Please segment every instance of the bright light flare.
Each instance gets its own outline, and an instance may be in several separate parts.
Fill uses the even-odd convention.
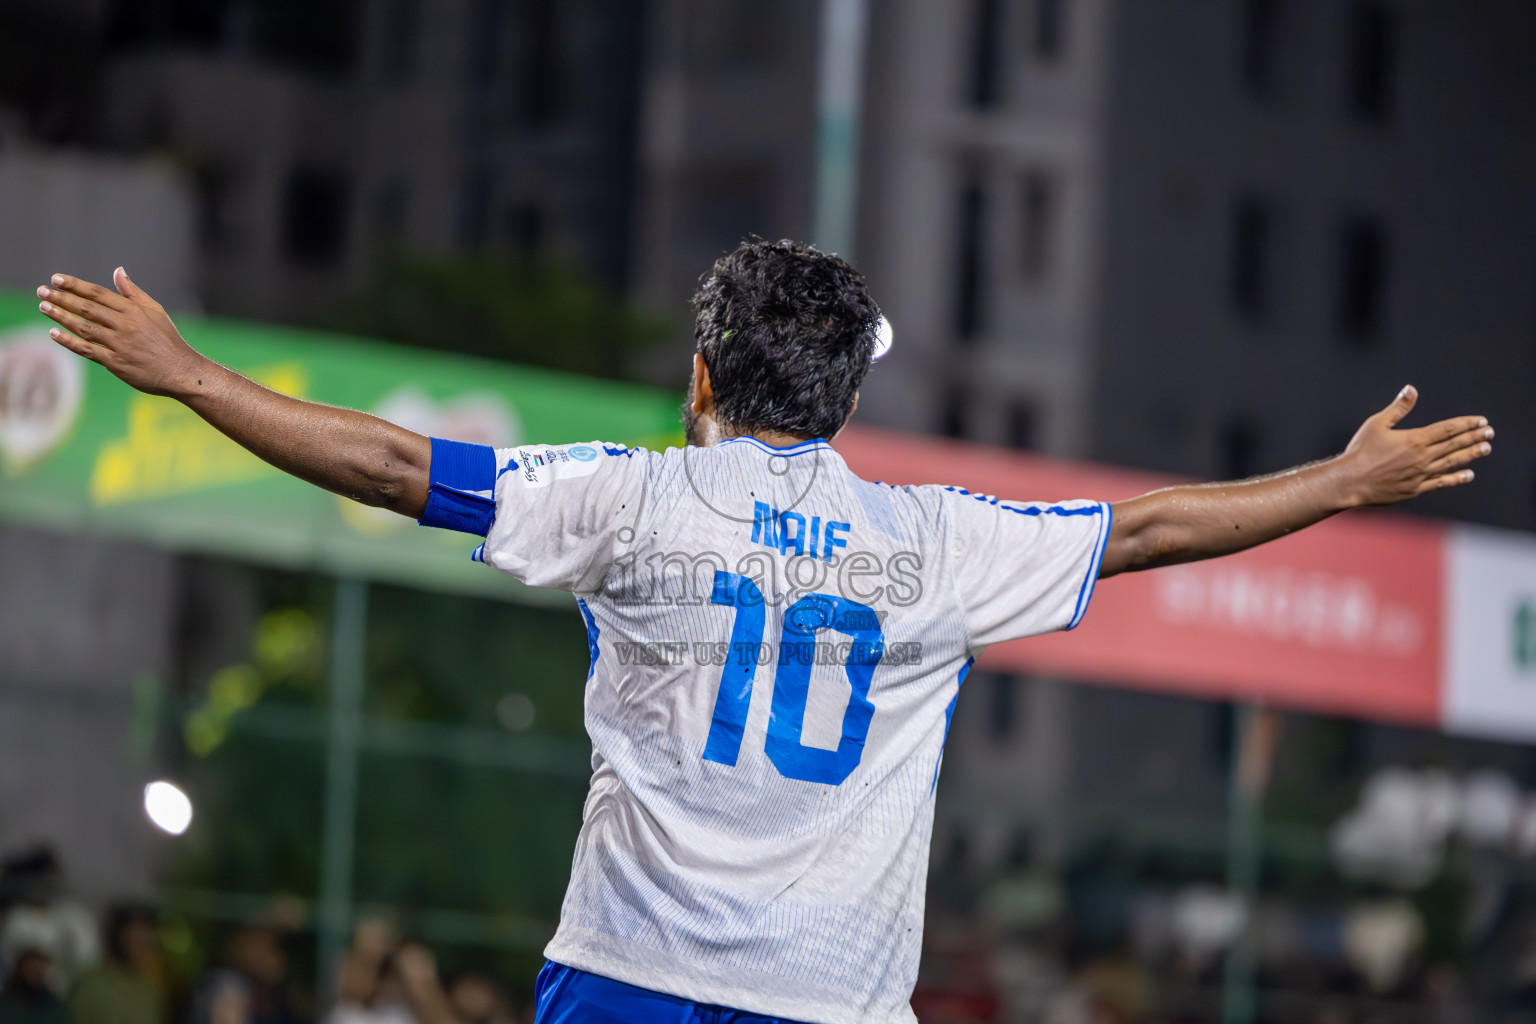
[[[164,831],[173,835],[181,835],[188,829],[193,817],[193,806],[188,796],[178,786],[166,781],[154,781],[144,788],[144,809],[151,822]]]
[[[893,330],[889,321],[882,314],[877,327],[877,335],[872,360],[878,360],[889,352],[893,343]]]

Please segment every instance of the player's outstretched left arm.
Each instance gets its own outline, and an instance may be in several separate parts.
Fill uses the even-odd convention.
[[[1494,431],[1483,416],[1464,416],[1409,430],[1397,427],[1417,403],[1417,391],[1410,385],[1386,408],[1365,421],[1342,455],[1272,475],[1238,482],[1171,487],[1115,504],[1111,535],[1105,549],[1100,576],[1222,556],[1265,543],[1352,507],[1396,504],[1427,492],[1469,483],[1474,475],[1468,464],[1491,453]]]
[[[338,494],[420,519],[427,502],[431,459],[430,439],[369,414],[307,402],[274,392],[199,354],[183,339],[163,308],[118,269],[114,275],[115,291],[65,275],[54,275],[49,285],[38,288],[40,311],[60,325],[49,332],[62,347],[100,364],[135,389],[181,401],[217,429],[275,467]]]

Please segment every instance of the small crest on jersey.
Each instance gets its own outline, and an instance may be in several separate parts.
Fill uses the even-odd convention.
[[[527,486],[542,487],[558,479],[586,476],[596,472],[598,466],[596,449],[589,445],[573,445],[569,446],[544,446],[518,449],[516,462],[521,462],[522,476]]]

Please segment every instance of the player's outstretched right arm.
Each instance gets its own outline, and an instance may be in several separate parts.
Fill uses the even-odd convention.
[[[365,413],[307,402],[274,392],[201,355],[185,342],[160,304],[135,286],[120,267],[114,274],[115,291],[61,274],[39,289],[40,311],[60,325],[49,332],[55,341],[75,353],[100,364],[136,390],[180,400],[217,429],[275,467],[340,495],[420,519],[427,503],[432,449],[430,439]]]
[[[1483,416],[1464,416],[1413,429],[1398,426],[1417,403],[1417,391],[1409,386],[1383,410],[1367,419],[1340,456],[1268,476],[1235,482],[1173,487],[1114,504],[1113,527],[1101,564],[1100,576],[1222,556],[1268,542],[1350,508],[1395,504],[1426,493],[1471,482],[1475,474],[1469,465],[1491,453],[1494,431]]]

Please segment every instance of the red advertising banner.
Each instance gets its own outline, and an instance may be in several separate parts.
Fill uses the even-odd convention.
[[[1076,631],[999,645],[981,656],[981,667],[1030,672],[1214,698],[1245,698],[1322,712],[1437,726],[1441,718],[1442,602],[1446,527],[1374,513],[1357,511],[1237,556],[1143,573],[1128,573],[1100,582],[1084,622]],[[863,476],[892,483],[944,483],[1018,500],[1122,499],[1177,482],[1168,478],[865,428],[848,428],[835,444],[853,470]]]

